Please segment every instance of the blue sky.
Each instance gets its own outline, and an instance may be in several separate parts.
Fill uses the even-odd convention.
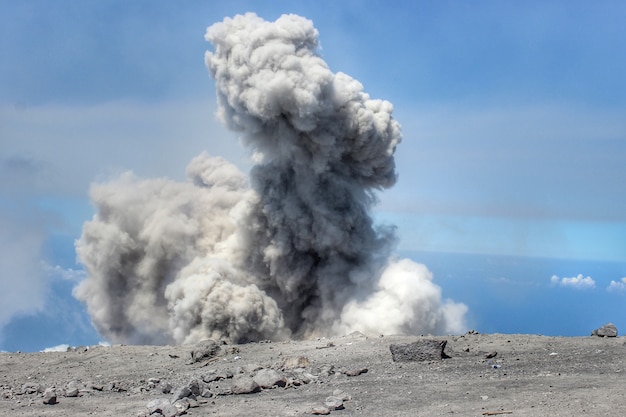
[[[89,184],[129,169],[141,176],[183,179],[187,161],[204,150],[223,156],[246,170],[248,157],[234,135],[214,120],[215,89],[202,60],[208,46],[203,37],[207,25],[250,10],[271,21],[284,13],[298,13],[312,20],[320,33],[322,55],[334,72],[342,71],[359,80],[372,97],[391,100],[405,136],[397,151],[398,184],[381,195],[375,218],[398,225],[399,251],[467,253],[626,263],[626,116],[626,4],[618,1],[583,2],[443,1],[136,1],[0,1],[0,281],[4,290],[0,300],[0,345],[30,350],[45,342],[32,336],[38,328],[66,322],[62,343],[87,343],[97,338],[79,304],[70,295],[72,287],[82,278],[80,265],[76,265],[72,242],[80,235],[82,223],[93,215],[88,198]],[[574,287],[578,281],[561,281],[592,273],[581,270],[562,272],[556,270],[538,278],[553,292]],[[615,275],[579,290],[602,292],[614,282],[615,306],[623,304],[617,290],[626,273],[615,267]]]

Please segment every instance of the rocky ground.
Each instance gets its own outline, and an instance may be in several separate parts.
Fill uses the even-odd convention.
[[[484,334],[470,332],[461,336],[431,337],[366,337],[360,334],[304,341],[250,343],[243,345],[220,345],[207,342],[197,346],[124,346],[76,348],[67,352],[35,353],[0,353],[0,414],[4,416],[178,416],[288,416],[333,415],[339,417],[358,416],[476,416],[493,415],[532,416],[626,416],[626,339],[622,337],[550,337],[530,335]],[[441,341],[446,358],[422,356],[415,361],[393,361],[390,347],[431,340]]]

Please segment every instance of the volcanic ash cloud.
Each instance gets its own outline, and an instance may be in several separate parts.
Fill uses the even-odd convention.
[[[302,338],[361,330],[367,333],[452,333],[464,330],[465,305],[443,300],[427,268],[406,259],[396,260],[390,255],[395,239],[393,228],[374,225],[369,213],[375,201],[374,193],[396,183],[394,152],[401,139],[400,125],[393,119],[391,102],[370,99],[359,82],[342,73],[333,73],[317,53],[318,33],[311,21],[295,15],[284,15],[274,22],[267,22],[251,13],[228,18],[207,28],[206,38],[215,48],[206,54],[206,64],[217,85],[220,118],[228,127],[241,133],[245,144],[252,149],[255,163],[248,178],[226,160],[203,154],[193,159],[187,170],[189,179],[185,184],[164,179],[143,180],[128,174],[107,183],[94,185],[90,193],[98,213],[85,225],[76,250],[89,275],[75,290],[76,297],[85,302],[97,330],[110,341],[128,343],[191,343],[209,337],[239,342],[263,339]]]

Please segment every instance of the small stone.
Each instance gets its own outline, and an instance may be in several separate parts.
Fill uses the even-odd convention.
[[[171,401],[173,403],[180,399],[188,397],[192,395],[192,393],[189,387],[187,386],[183,386],[174,391]]]
[[[316,406],[318,407],[314,407],[311,414],[316,415],[329,415],[331,412],[329,408],[324,406]]]
[[[56,404],[57,402],[57,396],[55,390],[51,388],[47,388],[44,392],[43,399],[43,404],[50,405]]]
[[[389,348],[391,352],[393,361],[396,362],[420,361],[439,360],[449,357],[444,352],[447,341],[443,340],[425,339],[409,344],[391,344]]]
[[[21,388],[23,393],[28,394],[33,394],[39,392],[41,392],[42,388],[38,383],[32,382],[28,382],[24,384],[23,384]]]
[[[346,375],[351,377],[360,375],[368,372],[368,368],[359,368],[355,369],[349,370],[345,372]]]
[[[320,367],[319,374],[320,376],[325,377],[329,376],[334,373],[334,365],[330,364],[325,364]]]
[[[166,405],[165,404],[161,410],[161,415],[164,417],[176,417],[180,415],[180,412],[178,408],[173,405],[169,404]]]
[[[162,384],[161,385],[161,391],[163,394],[167,394],[171,393],[173,388],[171,384],[167,382],[166,382]]]
[[[490,352],[486,354],[485,353],[485,358],[490,359],[488,358],[493,358],[497,356],[497,352],[495,351],[491,351],[493,352]]]
[[[340,398],[344,401],[349,401],[352,399],[351,395],[350,395],[346,393],[343,390],[337,389],[333,391],[333,396]]]
[[[91,381],[93,382],[89,382],[85,385],[89,388],[98,391],[103,391],[104,387],[103,384],[96,382],[95,382]]]
[[[264,368],[260,365],[255,363],[251,363],[246,365],[245,364],[244,370],[249,373],[252,373],[262,369]]]
[[[233,377],[233,373],[229,370],[220,370],[222,371],[215,370],[211,370],[206,374],[204,374],[201,378],[203,382],[208,383],[216,381],[224,380],[225,379],[229,379]]]
[[[191,396],[186,396],[189,397],[195,397],[200,395],[202,391],[203,385],[200,381],[194,379],[190,381],[187,385],[191,393]]]
[[[325,406],[332,410],[340,410],[344,408],[343,401],[343,399],[339,397],[335,396],[330,396],[326,398],[325,402]]]
[[[593,330],[591,335],[594,335],[600,337],[617,337],[618,333],[616,326],[612,323],[608,323],[604,325],[597,329]]]
[[[80,388],[80,384],[76,381],[71,381],[66,385],[65,392],[65,396],[68,397],[77,397],[79,394]]]
[[[177,401],[173,404],[177,409],[180,415],[186,412],[190,407],[190,402],[189,398],[184,398]]]
[[[202,381],[206,383],[210,383],[215,381],[219,381],[221,379],[219,373],[215,370],[210,370],[209,372],[201,376]]]
[[[163,408],[170,405],[170,401],[160,398],[162,399],[154,399],[147,403],[146,407],[148,410],[149,414],[160,413]]]
[[[260,392],[261,388],[251,377],[243,375],[234,378],[232,383],[231,390],[233,394],[246,394]]]

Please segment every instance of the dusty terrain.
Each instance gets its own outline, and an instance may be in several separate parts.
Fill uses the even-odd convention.
[[[6,416],[149,416],[175,415],[204,416],[305,416],[328,411],[335,416],[471,416],[494,415],[531,416],[626,416],[626,339],[622,337],[550,337],[530,335],[484,334],[469,333],[461,336],[435,337],[447,341],[445,352],[450,358],[417,362],[392,362],[389,344],[410,343],[427,337],[366,337],[360,334],[306,341],[222,345],[217,356],[193,362],[190,353],[194,347],[146,346],[124,346],[79,348],[64,353],[0,353],[0,414]],[[277,386],[246,394],[236,394],[235,380],[249,380],[263,369],[274,369],[281,379]],[[43,404],[52,394],[56,394],[56,404]],[[184,397],[173,405],[175,397]]]

